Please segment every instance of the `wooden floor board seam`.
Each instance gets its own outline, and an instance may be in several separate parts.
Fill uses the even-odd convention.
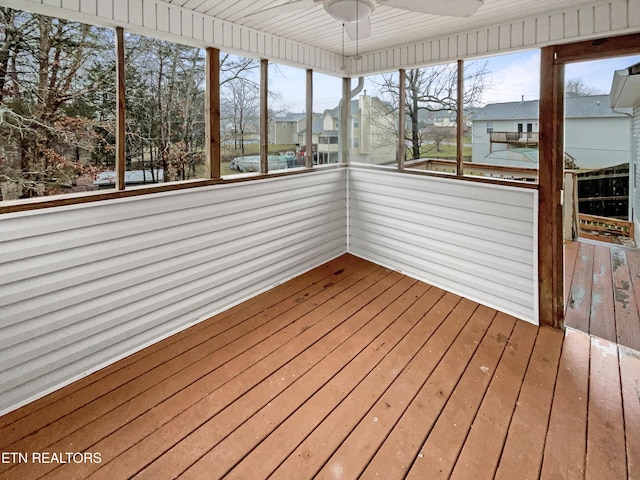
[[[424,437],[418,450],[418,452],[422,451],[426,442],[428,441],[430,435],[450,401],[451,397],[458,387],[463,376],[473,359],[476,352],[486,336],[491,326],[495,320],[495,314],[490,322],[482,328],[480,338],[475,342],[475,346],[468,356],[453,386],[449,395],[431,422],[423,436]],[[419,455],[413,458],[413,460],[407,470],[407,477],[413,469],[419,457]],[[451,342],[450,348],[453,347],[463,330]],[[471,320],[477,311],[477,308],[469,315],[469,320]],[[445,359],[442,357],[441,362]]]
[[[640,479],[640,370],[640,352],[598,337],[598,320],[610,308],[622,329],[634,316],[624,309],[637,310],[640,294],[640,253],[634,250],[617,251],[579,242],[566,248],[568,294],[575,302],[567,307],[568,320],[585,311],[593,313],[593,332],[583,333],[569,324],[564,335],[552,328],[529,325],[508,315],[348,254],[337,258],[271,290],[177,334],[0,419],[0,442],[17,451],[102,451],[101,464],[0,463],[0,480],[138,479],[143,480],[221,478],[231,480],[263,478],[301,480],[316,478],[367,479],[371,478],[448,480],[534,478],[545,480]],[[589,304],[575,295],[583,288],[589,291]],[[594,305],[601,293],[614,301]],[[599,266],[606,253],[609,266]],[[615,296],[616,288],[630,297]]]
[[[464,447],[464,445],[469,437],[473,426],[481,410],[481,407],[485,400],[492,382],[495,377],[493,377],[487,384],[480,398],[477,403],[477,407],[470,422],[460,448],[451,468],[451,474],[455,469]],[[497,371],[500,364],[507,351],[511,337],[512,336],[516,326],[515,321],[512,326],[510,334],[506,340],[502,351],[496,361],[493,371],[494,373]]]
[[[494,478],[498,471],[503,458],[509,437],[509,433],[511,430],[512,423],[516,412],[525,382],[526,376],[532,361],[533,354],[535,350],[535,346],[537,342],[539,337],[540,331],[538,330],[536,334],[533,347],[529,355],[526,367],[522,376],[518,390],[515,404],[510,416],[507,428],[507,433],[505,436],[502,446],[494,475]]]
[[[379,283],[390,275],[389,274],[388,272],[385,276],[380,279],[375,283]],[[195,431],[193,430],[186,435],[189,435]],[[398,276],[396,282],[402,277]],[[290,363],[293,359],[291,359],[286,363]],[[196,429],[198,428],[200,427],[196,427]],[[325,316],[326,317],[321,317],[323,318],[327,317]],[[321,320],[320,318],[319,321]]]

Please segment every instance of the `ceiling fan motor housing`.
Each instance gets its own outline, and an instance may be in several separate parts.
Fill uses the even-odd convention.
[[[371,0],[324,0],[324,6],[327,12],[333,17],[344,22],[354,23],[368,17],[369,17],[375,8],[375,3]]]

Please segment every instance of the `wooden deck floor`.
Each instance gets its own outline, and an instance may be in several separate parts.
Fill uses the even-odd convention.
[[[347,254],[308,273],[9,414],[0,418],[0,479],[140,478],[231,479],[397,479],[609,479],[640,478],[640,356],[631,350],[570,329],[567,333],[531,325]],[[41,452],[59,452],[67,463],[34,461],[43,458]],[[77,462],[65,452],[86,452],[93,461]],[[26,461],[7,457],[11,452],[26,452]]]
[[[581,241],[565,243],[565,301],[566,308],[565,325],[640,351],[640,317],[638,307],[640,303],[640,249],[590,242]]]

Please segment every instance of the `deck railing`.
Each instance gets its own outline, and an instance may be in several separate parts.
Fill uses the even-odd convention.
[[[534,144],[538,144],[538,132],[511,132],[495,131],[490,133],[490,142],[497,143],[514,143],[526,145]]]
[[[633,222],[619,219],[583,214],[579,214],[579,236],[583,238],[593,239],[607,242],[616,243],[618,237],[634,239],[634,226]]]

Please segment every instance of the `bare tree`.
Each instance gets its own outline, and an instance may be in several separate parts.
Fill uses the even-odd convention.
[[[595,88],[590,86],[586,85],[582,79],[578,78],[574,78],[567,81],[565,87],[565,92],[572,95],[577,96],[587,96],[603,94],[604,93]]]
[[[457,112],[457,64],[448,64],[438,66],[407,70],[405,75],[406,97],[404,112],[408,119],[407,125],[408,129],[406,140],[411,143],[412,158],[420,158],[421,148],[427,124],[425,115],[421,115],[422,112],[435,112],[444,111]],[[485,77],[488,72],[485,63],[472,69],[465,66],[464,81],[463,108],[479,103],[485,86]],[[397,75],[382,75],[382,81],[377,82],[380,95],[397,108],[399,88]]]
[[[95,64],[106,46],[98,28],[74,22],[5,8],[0,8],[0,108],[3,117],[1,146],[5,152],[16,149],[19,161],[15,164],[5,158],[1,173],[4,180],[19,186],[20,196],[41,195],[48,187],[52,190],[73,180],[76,174],[83,171],[83,166],[78,162],[80,149],[85,149],[95,142],[97,119],[95,115],[77,115],[77,98],[99,89],[103,86],[79,81]]]
[[[258,129],[260,114],[260,93],[259,86],[252,82],[241,76],[237,76],[224,84],[224,96],[221,100],[221,108],[223,117],[227,119],[227,123],[223,127],[225,136],[228,140],[232,140],[234,145],[234,149],[239,150],[243,156],[245,153],[245,138],[248,133],[255,133]]]

